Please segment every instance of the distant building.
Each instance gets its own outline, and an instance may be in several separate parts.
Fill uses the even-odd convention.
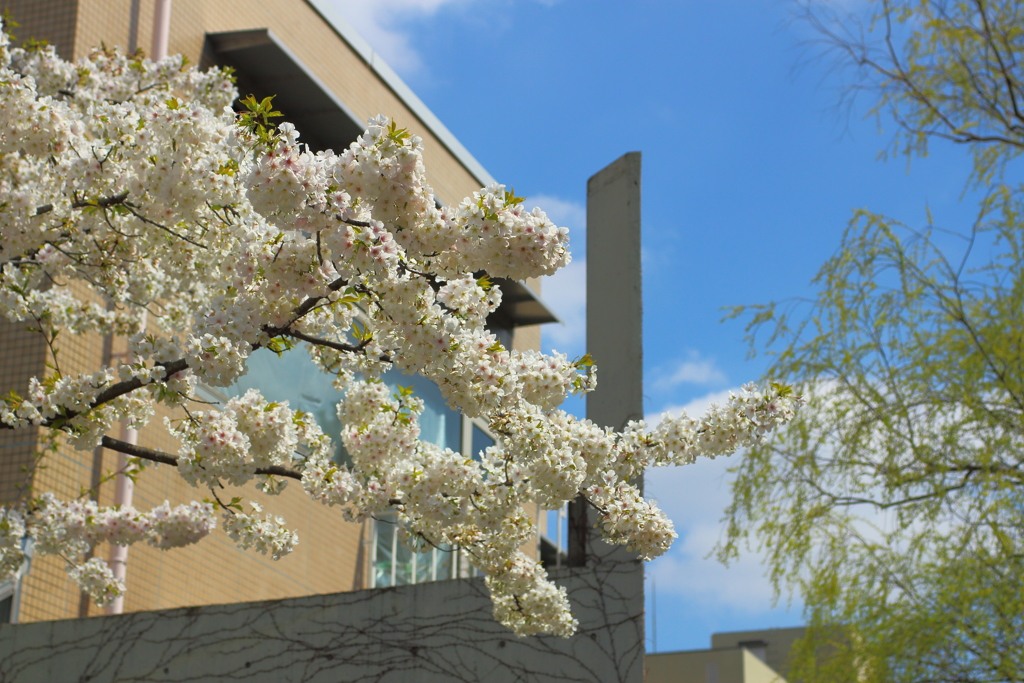
[[[645,658],[645,683],[787,683],[785,676],[789,669],[789,659],[794,643],[805,635],[805,627],[795,627],[749,631],[717,633],[711,636],[711,649],[648,654]]]

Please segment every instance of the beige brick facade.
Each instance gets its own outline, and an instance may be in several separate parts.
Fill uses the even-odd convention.
[[[239,549],[219,530],[195,547],[165,551],[138,544],[130,550],[125,611],[289,597],[357,589],[367,586],[370,529],[365,525],[344,522],[340,510],[311,503],[295,481],[281,495],[269,498],[248,487],[244,494],[265,504],[267,511],[283,516],[302,539],[294,553],[280,561]],[[383,112],[424,139],[424,162],[436,195],[445,203],[456,202],[480,186],[477,179],[353,48],[305,0],[174,0],[169,48],[199,64],[206,32],[267,28],[361,119]],[[0,0],[19,27],[14,29],[18,41],[37,39],[52,42],[64,58],[84,56],[96,44],[119,45],[130,50],[151,45],[152,0]],[[106,506],[113,503],[114,484],[104,479],[116,466],[117,454],[106,451],[77,452],[62,444],[34,474],[33,491],[52,491],[63,498],[87,493]],[[98,614],[68,578],[61,558],[36,558],[23,582],[19,621],[59,619]],[[0,321],[0,392],[24,391],[30,376],[41,376],[52,357],[43,338],[21,326]],[[23,497],[42,434],[30,430],[0,430],[0,503]],[[92,372],[125,351],[125,340],[86,335],[61,339],[58,361],[64,373]],[[209,496],[208,492],[192,488],[166,465],[153,466],[140,477],[134,493],[134,507],[146,510],[168,499],[172,505]],[[178,446],[164,429],[160,412],[140,434],[139,444],[175,454]],[[539,328],[535,326],[517,334],[515,348],[539,348]],[[109,548],[97,547],[96,554],[107,558]]]

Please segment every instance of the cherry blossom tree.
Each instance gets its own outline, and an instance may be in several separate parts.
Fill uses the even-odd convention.
[[[497,618],[517,633],[571,635],[576,627],[565,594],[521,548],[537,532],[527,506],[555,509],[582,494],[599,512],[603,537],[649,558],[665,552],[676,535],[669,519],[631,483],[649,466],[679,464],[732,452],[789,419],[799,401],[786,387],[746,388],[701,418],[668,418],[652,429],[637,421],[618,433],[558,410],[566,394],[592,391],[597,377],[588,360],[505,349],[484,322],[502,299],[491,278],[523,279],[552,274],[570,261],[568,232],[497,184],[480,190],[457,205],[438,207],[423,170],[420,139],[381,116],[346,150],[311,153],[291,124],[277,123],[271,100],[246,99],[240,115],[231,106],[237,95],[228,72],[188,68],[177,55],[158,62],[103,49],[74,64],[61,60],[51,48],[13,49],[4,35],[0,47],[0,309],[9,321],[30,324],[56,350],[61,339],[90,331],[129,338],[131,358],[87,374],[63,374],[58,366],[7,397],[0,409],[0,428],[42,426],[81,450],[102,446],[138,459],[171,465],[202,494],[223,484],[251,485],[276,494],[291,480],[351,521],[394,512],[407,542],[461,548],[486,578]],[[0,508],[0,581],[22,564],[21,539],[32,537],[36,553],[58,553],[68,560],[69,574],[101,604],[125,589],[102,559],[79,560],[94,544],[148,542],[165,549],[195,543],[221,525],[240,546],[283,557],[298,540],[280,517],[262,516],[256,503],[200,502],[145,511],[34,492],[24,500]],[[309,355],[345,396],[338,406],[343,433],[326,435],[311,417],[253,389],[214,408],[196,400],[197,385],[226,388],[246,372],[248,356],[260,348]],[[378,377],[392,367],[433,380],[451,406],[486,422],[499,439],[478,461],[420,440],[418,418],[424,403],[406,390],[394,394]],[[108,436],[117,421],[144,427],[160,404],[181,418],[165,421],[181,446],[177,454],[158,452]],[[350,466],[331,459],[338,438],[351,456]]]

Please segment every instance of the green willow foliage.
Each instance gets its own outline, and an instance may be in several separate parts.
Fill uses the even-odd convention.
[[[870,17],[829,14],[829,3],[806,6],[807,17],[859,76],[850,91],[872,95],[875,114],[900,126],[892,151],[914,157],[942,140],[968,146],[973,156],[967,183],[983,193],[974,225],[964,227],[962,243],[931,229],[915,230],[892,219],[865,211],[855,213],[837,252],[816,277],[817,294],[808,308],[789,303],[735,309],[734,315],[749,315],[751,346],[764,342],[774,359],[768,377],[800,387],[808,402],[788,428],[763,444],[749,448],[738,466],[720,557],[727,562],[747,542],[763,549],[777,592],[796,592],[805,603],[810,631],[795,651],[788,680],[871,683],[886,681],[1024,682],[1024,214],[1024,187],[1012,181],[1015,165],[1009,163],[1024,150],[1024,3],[1005,0],[875,2],[867,3]]]

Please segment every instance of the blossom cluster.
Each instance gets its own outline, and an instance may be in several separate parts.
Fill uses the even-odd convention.
[[[222,410],[194,411],[189,418],[175,425],[168,420],[168,429],[183,442],[177,464],[182,477],[194,485],[216,485],[221,481],[240,486],[254,479],[259,468],[290,467],[296,464],[297,449],[302,446],[308,454],[304,459],[311,462],[323,460],[330,447],[330,441],[308,414],[291,411],[287,402],[269,403],[257,389],[250,389],[242,396],[229,399]]]
[[[262,520],[256,515],[249,515],[242,512],[229,511],[224,517],[223,527],[230,537],[243,549],[253,548],[264,554],[270,554],[275,561],[290,553],[298,543],[298,536],[294,531],[287,529],[283,518],[267,514]],[[263,511],[261,507],[255,503],[251,503],[256,513]]]
[[[124,593],[124,582],[115,579],[110,569],[103,560],[94,557],[83,564],[76,564],[71,559],[88,551],[102,542],[125,546],[144,541],[162,549],[181,547],[193,544],[208,535],[215,526],[213,506],[207,503],[194,502],[171,507],[167,501],[147,512],[139,511],[130,506],[101,507],[95,501],[84,499],[61,501],[51,493],[44,493],[37,499],[30,501],[24,511],[14,506],[0,506],[0,582],[10,579],[18,570],[25,558],[20,544],[26,535],[34,541],[34,553],[60,555],[69,561],[69,576],[101,604]]]
[[[106,562],[99,558],[93,557],[81,564],[71,566],[68,573],[71,579],[100,606],[104,606],[125,593],[126,587],[123,579],[116,578],[112,570]]]
[[[35,550],[41,554],[78,555],[103,542],[126,546],[145,540],[159,548],[182,547],[196,542],[207,536],[214,526],[212,504],[194,502],[173,507],[167,502],[147,512],[139,511],[130,506],[101,507],[93,500],[60,501],[51,493],[45,493],[34,503],[30,518],[30,534],[35,542]]]
[[[21,545],[26,530],[23,515],[16,509],[5,506],[0,506],[0,578],[9,577],[19,570],[24,560],[24,555]]]
[[[128,337],[131,358],[89,373],[39,377],[0,404],[0,429],[40,426],[65,432],[75,448],[93,449],[118,419],[143,426],[158,403],[177,411],[167,426],[181,444],[176,457],[179,475],[197,487],[255,484],[266,493],[279,493],[287,478],[299,479],[306,494],[356,520],[394,512],[406,543],[461,548],[486,576],[498,619],[520,633],[571,634],[576,626],[565,594],[521,548],[536,536],[535,508],[554,509],[583,493],[600,512],[599,527],[607,540],[628,546],[647,559],[665,552],[675,535],[670,521],[629,482],[650,466],[692,462],[698,455],[719,456],[755,441],[791,417],[798,401],[785,387],[747,388],[701,418],[669,417],[652,429],[637,421],[618,433],[558,409],[567,395],[594,390],[597,371],[585,360],[505,348],[486,323],[501,301],[501,282],[549,275],[570,262],[568,231],[497,183],[457,203],[440,207],[427,180],[421,139],[381,115],[345,150],[311,151],[292,124],[273,125],[266,104],[249,100],[240,116],[230,106],[236,95],[228,73],[187,68],[178,56],[156,62],[103,48],[72,65],[49,48],[16,49],[0,31],[0,311],[9,321],[28,322],[48,338],[90,332]],[[0,570],[20,565],[20,538],[30,535],[40,551],[75,557],[100,541],[126,544],[145,539],[163,548],[192,543],[211,531],[213,508],[204,503],[141,512],[43,496],[23,511],[0,507]],[[341,434],[325,434],[311,417],[254,390],[215,406],[194,406],[196,386],[228,387],[246,373],[252,353],[296,353],[300,343],[341,391]],[[391,367],[432,380],[452,407],[489,425],[499,442],[476,459],[420,441],[421,400],[405,391],[395,395],[376,378]],[[237,502],[220,503],[224,530],[241,546],[282,558],[299,539],[277,516],[245,513]],[[124,592],[101,560],[73,564],[72,575],[101,602]],[[341,440],[352,459],[350,467],[332,460],[332,437]]]

